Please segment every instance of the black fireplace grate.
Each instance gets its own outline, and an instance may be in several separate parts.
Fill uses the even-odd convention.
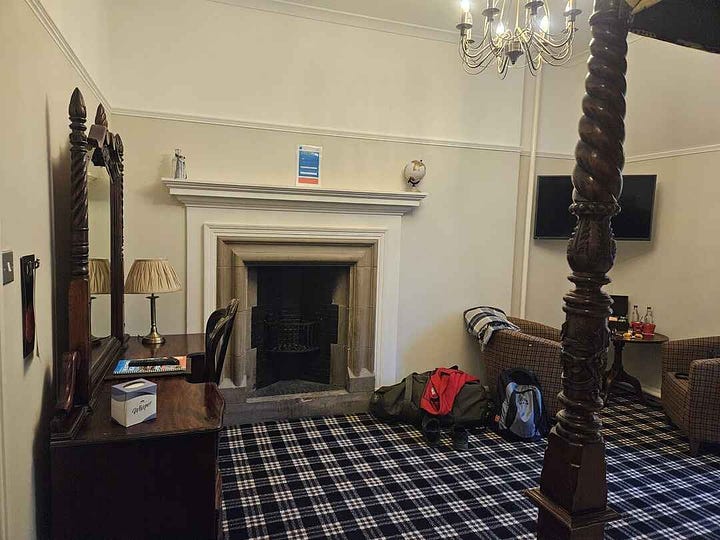
[[[318,339],[319,321],[281,320],[278,321],[265,321],[267,352],[274,352],[301,353],[315,351],[319,350]]]

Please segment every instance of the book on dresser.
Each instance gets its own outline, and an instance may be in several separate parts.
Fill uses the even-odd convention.
[[[118,360],[114,368],[110,377],[115,378],[173,375],[188,374],[188,368],[187,356],[166,356],[131,359],[126,358]]]

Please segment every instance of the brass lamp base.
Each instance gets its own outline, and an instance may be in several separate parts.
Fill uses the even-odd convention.
[[[157,331],[156,314],[156,303],[157,295],[153,294],[147,297],[150,301],[151,315],[151,328],[149,333],[142,338],[142,343],[146,345],[155,346],[162,345],[167,340]]]
[[[147,335],[143,336],[141,340],[144,345],[155,345],[155,346],[163,344],[166,342],[166,338],[158,333],[156,329],[152,329]]]

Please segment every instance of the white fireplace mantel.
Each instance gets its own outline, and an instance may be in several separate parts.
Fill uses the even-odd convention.
[[[374,191],[333,189],[313,187],[267,185],[259,185],[223,182],[172,179],[162,178],[164,183],[171,194],[187,207],[260,209],[291,211],[337,212],[344,213],[398,215],[403,215],[419,206],[428,193],[416,191]]]
[[[186,207],[186,255],[187,333],[202,332],[208,316],[217,306],[217,246],[219,239],[275,241],[292,241],[358,242],[375,244],[377,248],[377,262],[375,338],[375,372],[377,385],[393,384],[398,379],[397,334],[400,280],[401,230],[402,216],[418,206],[428,194],[420,192],[359,191],[288,186],[278,186],[163,179],[170,193]]]

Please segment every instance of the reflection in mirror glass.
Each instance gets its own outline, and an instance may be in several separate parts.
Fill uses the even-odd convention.
[[[94,346],[101,339],[111,334],[110,283],[110,180],[105,170],[98,167],[91,167],[88,176],[88,215],[89,237],[89,281],[91,300],[91,338]]]

